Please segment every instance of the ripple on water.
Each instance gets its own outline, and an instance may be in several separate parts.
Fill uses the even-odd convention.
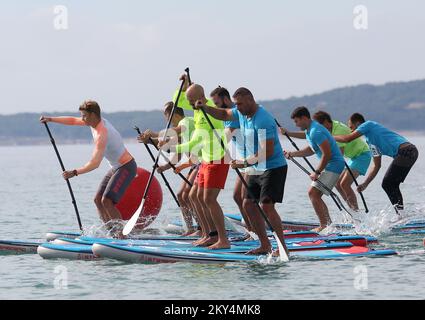
[[[12,256],[0,256],[0,299],[261,299],[422,299],[425,295],[425,281],[423,275],[425,256],[424,252],[409,254],[423,248],[421,236],[389,234],[388,230],[393,224],[394,215],[388,206],[388,200],[378,184],[388,164],[386,160],[376,182],[372,183],[365,194],[371,213],[355,231],[376,234],[379,238],[380,246],[393,247],[403,255],[384,258],[319,261],[294,260],[287,264],[248,264],[232,263],[224,265],[201,265],[186,263],[151,265],[129,264],[111,260],[89,261],[49,261],[41,259],[38,255]],[[2,222],[0,226],[0,238],[20,239],[43,238],[46,232],[54,230],[79,230],[66,185],[55,170],[58,166],[54,153],[43,147],[27,147],[29,148],[8,149],[10,161],[4,164],[0,186],[0,202],[2,206]],[[285,203],[277,206],[282,218],[303,221],[318,221],[306,196],[308,180],[301,177],[297,168],[289,167]],[[93,231],[99,225],[92,198],[103,175],[107,169],[104,164],[101,169],[72,181],[83,225]],[[411,219],[425,219],[425,187],[417,188],[425,178],[425,162],[418,162],[415,166],[415,175],[410,176],[403,186],[407,202],[406,218]],[[83,163],[91,153],[92,146],[61,146],[61,155],[70,166]],[[162,212],[152,227],[161,228],[180,216],[170,196],[164,187],[164,202]],[[236,177],[231,171],[226,188],[219,198],[226,212],[237,212],[232,200],[232,188]],[[130,152],[137,156],[137,164],[150,169],[149,159],[141,156],[140,145],[128,145]],[[68,284],[66,288],[55,288],[55,280],[63,266],[67,269]],[[359,270],[367,271],[367,290],[356,289],[355,283]],[[335,222],[346,222],[330,200],[325,198]],[[22,157],[30,153],[33,163],[43,163],[35,173],[33,166],[29,169]],[[176,188],[181,184],[175,176],[168,174],[170,184]],[[12,190],[6,185],[9,180],[14,182],[20,191]],[[417,146],[425,147],[425,139],[414,141]],[[33,174],[29,182],[29,174]]]

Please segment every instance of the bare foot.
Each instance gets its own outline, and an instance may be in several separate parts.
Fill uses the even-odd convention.
[[[321,226],[316,228],[315,228],[310,231],[315,232],[319,233],[326,228],[328,227],[326,226]]]
[[[230,242],[226,240],[224,241],[218,241],[214,244],[208,247],[208,249],[214,250],[223,249],[230,249]]]
[[[205,240],[199,242],[198,245],[199,246],[203,247],[207,247],[212,245],[216,243],[218,241],[218,237],[209,237],[205,238]]]
[[[272,252],[271,246],[269,247],[260,247],[256,249],[251,250],[246,253],[248,255],[255,255],[268,254]]]
[[[192,230],[189,230],[182,234],[182,236],[187,237],[185,236],[190,236],[195,232],[192,228]]]
[[[202,236],[201,238],[193,242],[192,241],[192,245],[197,246],[202,242],[206,240],[207,238],[207,236]]]
[[[193,237],[198,237],[202,236],[202,232],[201,230],[197,230],[195,231],[188,235],[188,236]]]

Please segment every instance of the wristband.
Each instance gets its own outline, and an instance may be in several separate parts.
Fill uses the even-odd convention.
[[[78,176],[78,172],[76,169],[74,170],[73,171],[74,176]]]
[[[318,175],[321,175],[321,171],[317,170],[313,171]]]

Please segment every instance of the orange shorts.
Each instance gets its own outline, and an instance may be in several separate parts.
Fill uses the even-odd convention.
[[[199,169],[198,174],[196,180],[197,185],[202,188],[207,189],[225,189],[225,182],[226,182],[229,169],[229,164],[224,164],[222,163],[218,164],[206,163],[202,163]]]

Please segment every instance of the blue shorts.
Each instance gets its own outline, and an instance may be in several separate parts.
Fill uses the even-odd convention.
[[[360,174],[360,175],[365,176],[369,167],[372,157],[370,152],[369,151],[363,153],[356,157],[355,158],[349,159],[347,163],[351,170],[356,171]]]

